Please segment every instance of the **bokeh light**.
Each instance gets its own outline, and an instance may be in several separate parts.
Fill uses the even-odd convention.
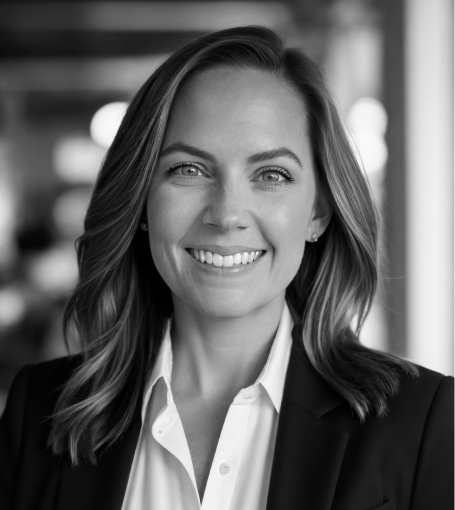
[[[90,200],[91,196],[91,189],[79,189],[75,188],[67,191],[58,197],[53,207],[53,216],[54,222],[61,234],[69,239],[75,239],[83,233],[83,223]]]
[[[351,133],[353,148],[359,162],[369,176],[380,174],[384,170],[388,157],[388,151],[385,139],[388,117],[385,109],[381,102],[373,98],[361,98],[352,105],[348,114],[348,126]]]
[[[25,301],[22,293],[17,288],[7,287],[0,290],[0,328],[5,328],[10,327],[17,323],[22,319],[25,312]]]
[[[74,134],[63,137],[56,142],[53,149],[53,163],[56,174],[64,181],[73,184],[93,183],[95,181],[101,165],[106,153],[106,149],[93,142],[88,136]]]
[[[349,125],[353,131],[370,131],[384,136],[387,128],[388,116],[386,111],[381,102],[373,98],[362,98],[353,104],[349,111],[348,118]]]
[[[62,297],[67,296],[77,283],[78,273],[76,255],[73,243],[61,243],[56,245],[48,251],[36,255],[29,263],[28,270],[30,281],[44,294],[53,297]]]
[[[367,131],[360,131],[354,133],[355,152],[368,175],[374,174],[382,170],[387,162],[388,152],[384,137],[376,133]]]
[[[123,102],[112,102],[101,107],[95,114],[92,119],[90,126],[90,133],[93,140],[101,146],[107,148],[112,144],[127,108],[127,103]]]

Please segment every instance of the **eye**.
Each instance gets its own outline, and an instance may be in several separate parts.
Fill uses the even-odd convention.
[[[185,162],[181,163],[177,163],[169,168],[168,173],[182,177],[193,177],[206,176],[201,167],[194,163]]]
[[[274,167],[272,168],[267,168],[263,169],[258,177],[254,180],[272,184],[284,182],[291,182],[294,180],[292,176],[287,171],[282,168],[278,167]]]

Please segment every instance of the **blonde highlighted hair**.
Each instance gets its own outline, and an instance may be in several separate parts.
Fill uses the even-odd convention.
[[[67,305],[64,318],[65,333],[75,323],[81,340],[82,353],[70,378],[60,393],[53,416],[49,444],[56,455],[67,451],[75,465],[84,457],[95,464],[97,453],[116,442],[131,422],[141,402],[143,388],[163,335],[166,322],[173,310],[170,291],[155,268],[146,236],[138,229],[172,104],[179,87],[197,73],[219,66],[250,68],[272,73],[294,88],[305,103],[317,178],[333,208],[333,216],[327,229],[318,242],[308,244],[299,271],[287,289],[286,298],[302,336],[302,346],[315,370],[348,402],[361,421],[370,413],[385,416],[388,399],[398,391],[400,370],[417,375],[416,367],[402,359],[363,347],[358,340],[358,334],[371,305],[378,282],[378,217],[369,186],[354,156],[336,109],[317,66],[299,50],[286,47],[276,33],[263,27],[250,26],[229,29],[208,35],[188,44],[163,63],[140,89],[130,104],[116,137],[102,165],[85,221],[85,231],[77,243],[80,280]],[[351,328],[355,317],[358,326]]]

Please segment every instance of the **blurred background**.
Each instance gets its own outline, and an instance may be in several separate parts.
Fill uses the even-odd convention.
[[[64,304],[78,279],[74,243],[82,231],[82,223],[97,173],[129,100],[162,60],[190,40],[212,31],[239,25],[258,24],[277,29],[289,44],[299,46],[321,65],[369,179],[383,220],[383,249],[386,259],[381,288],[361,335],[365,345],[392,352],[444,373],[453,375],[453,251],[453,8],[451,0],[292,0],[282,1],[35,1],[28,1],[0,2],[0,414],[13,376],[22,365],[65,355],[61,326]]]

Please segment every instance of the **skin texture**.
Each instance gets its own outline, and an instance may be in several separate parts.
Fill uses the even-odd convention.
[[[277,77],[257,70],[225,68],[216,68],[196,76],[179,91],[171,110],[160,157],[148,195],[147,216],[151,251],[156,267],[171,290],[174,304],[174,319],[171,333],[174,359],[172,382],[173,393],[183,424],[192,456],[199,492],[202,497],[216,446],[229,404],[240,389],[253,384],[265,363],[281,316],[286,288],[297,272],[304,254],[305,243],[315,234],[320,237],[329,222],[331,213],[324,195],[318,190],[308,135],[304,102],[290,86]],[[263,257],[245,271],[237,273],[204,265],[192,258],[186,249],[202,245],[243,246],[266,251]],[[293,152],[300,162],[289,156],[282,155],[255,162],[248,161],[251,156],[284,147]],[[167,154],[169,147],[178,142],[209,153],[209,157],[197,156],[184,149]],[[169,171],[172,166],[180,163],[189,164]],[[292,178],[292,183],[274,167]]]

